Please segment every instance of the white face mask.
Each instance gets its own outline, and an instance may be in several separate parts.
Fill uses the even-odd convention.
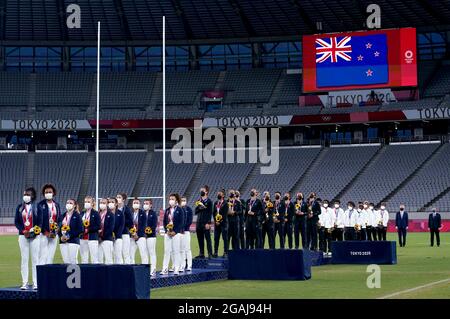
[[[92,204],[89,202],[85,202],[84,204],[84,208],[88,210],[92,208]]]
[[[66,208],[68,212],[69,211],[73,210],[74,206],[73,204],[66,204]]]
[[[339,208],[339,204],[335,204],[334,206],[335,208]]]
[[[323,204],[323,207],[326,208],[328,207],[328,204]]]
[[[364,209],[367,209],[369,207],[367,205],[363,205]]]
[[[146,204],[143,205],[144,210],[148,211],[149,209],[150,211],[150,205]]]
[[[174,205],[175,207],[175,200],[169,200],[169,205],[173,207]]]
[[[121,198],[117,198],[118,204],[122,204],[123,203],[123,199]]]
[[[354,208],[352,206],[348,206],[348,210],[352,210]]]
[[[136,210],[140,208],[140,204],[136,203],[134,204],[133,205],[133,209],[135,209]]]
[[[29,203],[31,202],[31,196],[26,195],[24,196],[23,197],[23,201],[28,204]]]
[[[112,210],[113,209],[115,208],[115,204],[113,203],[108,203],[108,208]]]
[[[385,206],[381,206],[381,209],[384,210],[385,208]]]
[[[181,204],[182,207],[186,206],[186,201],[182,201]]]
[[[53,193],[45,193],[45,198],[48,200],[52,200],[53,198]]]
[[[102,203],[99,205],[101,211],[102,210],[106,210],[107,209],[107,205],[103,203]]]
[[[372,210],[375,208],[373,206],[369,206],[369,209]]]

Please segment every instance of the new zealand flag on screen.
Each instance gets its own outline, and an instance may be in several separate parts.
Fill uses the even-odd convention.
[[[316,39],[315,43],[316,49],[316,75],[317,87],[328,87],[352,85],[360,85],[383,84],[388,82],[387,35],[383,34],[374,34],[376,35],[333,37]]]

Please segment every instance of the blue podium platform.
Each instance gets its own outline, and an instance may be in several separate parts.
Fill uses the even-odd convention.
[[[307,280],[311,278],[311,273],[312,255],[309,251],[282,249],[269,250],[261,249],[253,250],[238,250],[229,252],[229,279],[252,280]]]
[[[33,290],[31,285],[28,290],[22,290],[18,287],[16,287],[0,288],[0,300],[12,300],[10,299],[19,300],[27,300],[38,299],[38,295],[37,291]]]
[[[194,258],[192,261],[192,268],[201,269],[228,269],[228,259],[226,258],[220,257],[218,258],[210,258],[212,259],[204,258]]]
[[[150,270],[149,265],[114,265],[92,264],[69,265],[65,264],[37,265],[38,295],[39,299],[150,299]]]
[[[396,241],[341,241],[339,242],[332,242],[331,246],[332,250],[332,263],[335,264],[397,264],[396,245]]]
[[[166,287],[188,284],[207,281],[216,280],[223,280],[228,278],[228,271],[225,269],[194,269],[189,272],[180,273],[179,275],[173,275],[173,273],[169,273],[168,275],[161,275],[157,274],[156,278],[151,278],[151,289],[156,289]]]

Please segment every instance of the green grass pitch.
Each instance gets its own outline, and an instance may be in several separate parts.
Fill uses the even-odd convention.
[[[194,284],[153,290],[151,294],[152,299],[159,298],[265,298],[269,299],[278,298],[376,298],[385,297],[394,294],[391,298],[450,298],[450,233],[441,233],[441,247],[429,247],[429,233],[409,233],[407,247],[403,248],[397,247],[398,265],[381,265],[381,288],[367,289],[366,281],[368,276],[365,265],[327,265],[312,268],[312,279],[307,281],[243,281],[225,280]],[[20,282],[20,257],[17,236],[0,236],[0,287],[18,286]],[[161,269],[163,250],[163,239],[158,236],[157,249],[158,258],[157,269]],[[198,254],[198,249],[195,234],[191,235],[192,248],[194,256]],[[55,262],[61,262],[61,256],[58,247]],[[396,234],[388,234],[390,240],[396,240]]]

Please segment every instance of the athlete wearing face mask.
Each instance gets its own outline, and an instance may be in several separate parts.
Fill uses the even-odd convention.
[[[336,199],[334,201],[333,207],[334,206],[332,210],[335,216],[335,226],[332,235],[334,241],[342,241],[344,236],[345,220],[345,216],[344,211],[340,206],[340,200]]]
[[[99,263],[103,263],[108,265],[113,264],[114,237],[113,233],[115,226],[115,216],[113,212],[108,209],[108,199],[104,198],[100,199],[99,210],[100,219],[99,242],[99,252],[98,259]],[[116,204],[112,203],[113,210]]]
[[[378,221],[378,240],[384,240],[385,242],[386,238],[387,228],[389,220],[389,213],[387,209],[386,208],[386,203],[381,203],[380,208],[378,211],[377,217]]]
[[[181,207],[183,211],[184,215],[184,232],[181,239],[181,250],[180,254],[181,262],[180,272],[187,271],[192,271],[192,255],[191,246],[190,229],[193,219],[193,212],[191,208],[187,204],[187,198],[182,196],[181,201]]]
[[[133,229],[135,230],[135,234],[132,236],[130,233],[130,254],[131,264],[136,264],[135,259],[136,252],[138,249],[140,255],[142,264],[147,265],[148,263],[148,256],[146,244],[146,240],[145,229],[147,225],[147,216],[145,212],[141,208],[140,200],[135,197],[132,204],[133,210],[132,214],[133,220]]]
[[[253,188],[250,192],[250,197],[247,201],[246,208],[247,206],[246,219],[246,249],[262,248],[262,221],[264,217],[264,212],[261,200],[257,196],[257,190]]]
[[[313,192],[309,194],[307,202],[308,207],[307,224],[307,240],[308,238],[307,246],[312,250],[317,250],[317,226],[321,212],[321,207],[320,202],[317,198],[316,194]]]
[[[197,215],[196,229],[196,233],[198,241],[199,249],[199,255],[195,258],[205,258],[204,248],[206,240],[206,243],[208,253],[208,257],[211,258],[213,253],[212,251],[212,247],[210,230],[212,218],[213,216],[214,206],[211,200],[208,198],[209,186],[205,185],[200,189],[200,197],[195,203],[195,215]]]
[[[131,259],[130,252],[131,242],[129,230],[133,227],[133,219],[131,209],[127,205],[127,194],[122,192],[122,193],[117,194],[116,199],[117,199],[118,209],[124,216],[125,221],[122,233],[122,252],[124,264],[131,264]]]
[[[294,208],[295,208],[294,223],[294,233],[295,249],[299,249],[300,243],[300,234],[301,236],[302,248],[306,248],[307,239],[306,232],[306,217],[308,213],[308,208],[306,202],[303,197],[303,193],[297,193],[296,200]]]
[[[181,233],[184,232],[184,213],[182,209],[178,204],[181,200],[179,194],[169,194],[169,207],[167,207],[164,214],[163,225],[165,230],[164,241],[164,253],[163,268],[161,272],[161,275],[168,274],[168,268],[171,255],[173,255],[174,275],[179,275],[179,271],[181,267],[182,263],[180,254],[181,250]]]
[[[234,190],[230,190],[229,193],[227,202],[228,206],[227,221],[228,219],[228,239],[229,243],[231,243],[233,250],[239,249],[240,231],[240,222],[241,204],[236,198],[236,194]]]
[[[77,209],[77,202],[73,199],[69,199],[66,203],[66,212],[60,216],[60,220],[57,222],[60,226],[58,230],[60,239],[60,247],[61,255],[65,264],[76,264],[80,243],[80,236],[83,232],[83,226],[81,217]],[[64,230],[64,227],[68,227],[70,230]]]
[[[36,266],[39,265],[39,257],[40,240],[39,236],[36,237],[31,235],[35,226],[42,228],[42,215],[35,204],[36,192],[34,188],[26,188],[23,193],[23,201],[17,206],[14,219],[15,225],[18,231],[19,238],[18,239],[21,257],[21,273],[22,283],[21,290],[28,290],[29,264],[29,259],[31,259],[31,264],[33,285],[33,289],[37,291],[37,277]]]
[[[269,249],[275,249],[274,233],[273,210],[273,204],[270,198],[270,193],[266,190],[263,195],[264,200],[262,201],[264,212],[264,216],[262,224],[262,247],[265,247],[265,242],[266,236],[268,240]]]
[[[281,213],[283,214],[284,220],[284,229],[283,233],[286,239],[287,236],[288,241],[288,245],[289,249],[293,249],[293,221],[295,213],[295,205],[291,202],[289,193],[285,193],[280,207]]]
[[[58,238],[54,231],[51,230],[51,225],[56,224],[61,215],[61,211],[60,204],[55,199],[57,192],[56,187],[51,184],[45,184],[42,188],[42,195],[45,199],[38,203],[37,207],[43,219],[42,230],[40,238],[40,264],[52,264],[54,259],[55,254],[58,241]]]
[[[113,213],[115,218],[114,225],[114,230],[113,234],[114,238],[114,264],[124,264],[123,251],[123,234],[125,226],[125,216],[123,210],[118,210],[118,202],[117,198],[113,197],[108,199],[108,209]]]
[[[213,257],[218,258],[218,252],[220,239],[221,235],[224,245],[224,253],[223,257],[226,257],[228,253],[228,203],[224,198],[225,190],[220,190],[217,194],[217,199],[214,204],[214,209],[213,218],[215,222],[214,233],[214,252]]]
[[[356,236],[355,227],[358,223],[358,213],[356,209],[355,208],[355,204],[352,200],[347,203],[347,208],[344,213],[344,226],[345,224],[344,233],[344,237],[346,241],[351,240],[356,240]]]
[[[84,229],[80,243],[80,249],[81,263],[85,264],[89,263],[89,255],[90,257],[91,263],[96,264],[98,263],[98,233],[100,229],[101,225],[100,216],[98,212],[94,209],[95,201],[92,196],[86,196],[84,200],[84,210],[80,213],[84,228]]]
[[[146,234],[146,244],[149,257],[150,265],[150,273],[152,277],[156,277],[156,264],[157,260],[156,249],[156,241],[158,218],[157,213],[153,209],[153,204],[151,199],[146,199],[144,202],[143,208],[147,218],[145,236]]]
[[[273,205],[274,205],[273,210],[274,233],[274,242],[276,242],[276,238],[278,234],[280,245],[278,246],[282,249],[284,249],[285,245],[284,226],[284,216],[282,208],[282,202],[281,193],[277,191],[276,193],[275,191],[275,199]]]

